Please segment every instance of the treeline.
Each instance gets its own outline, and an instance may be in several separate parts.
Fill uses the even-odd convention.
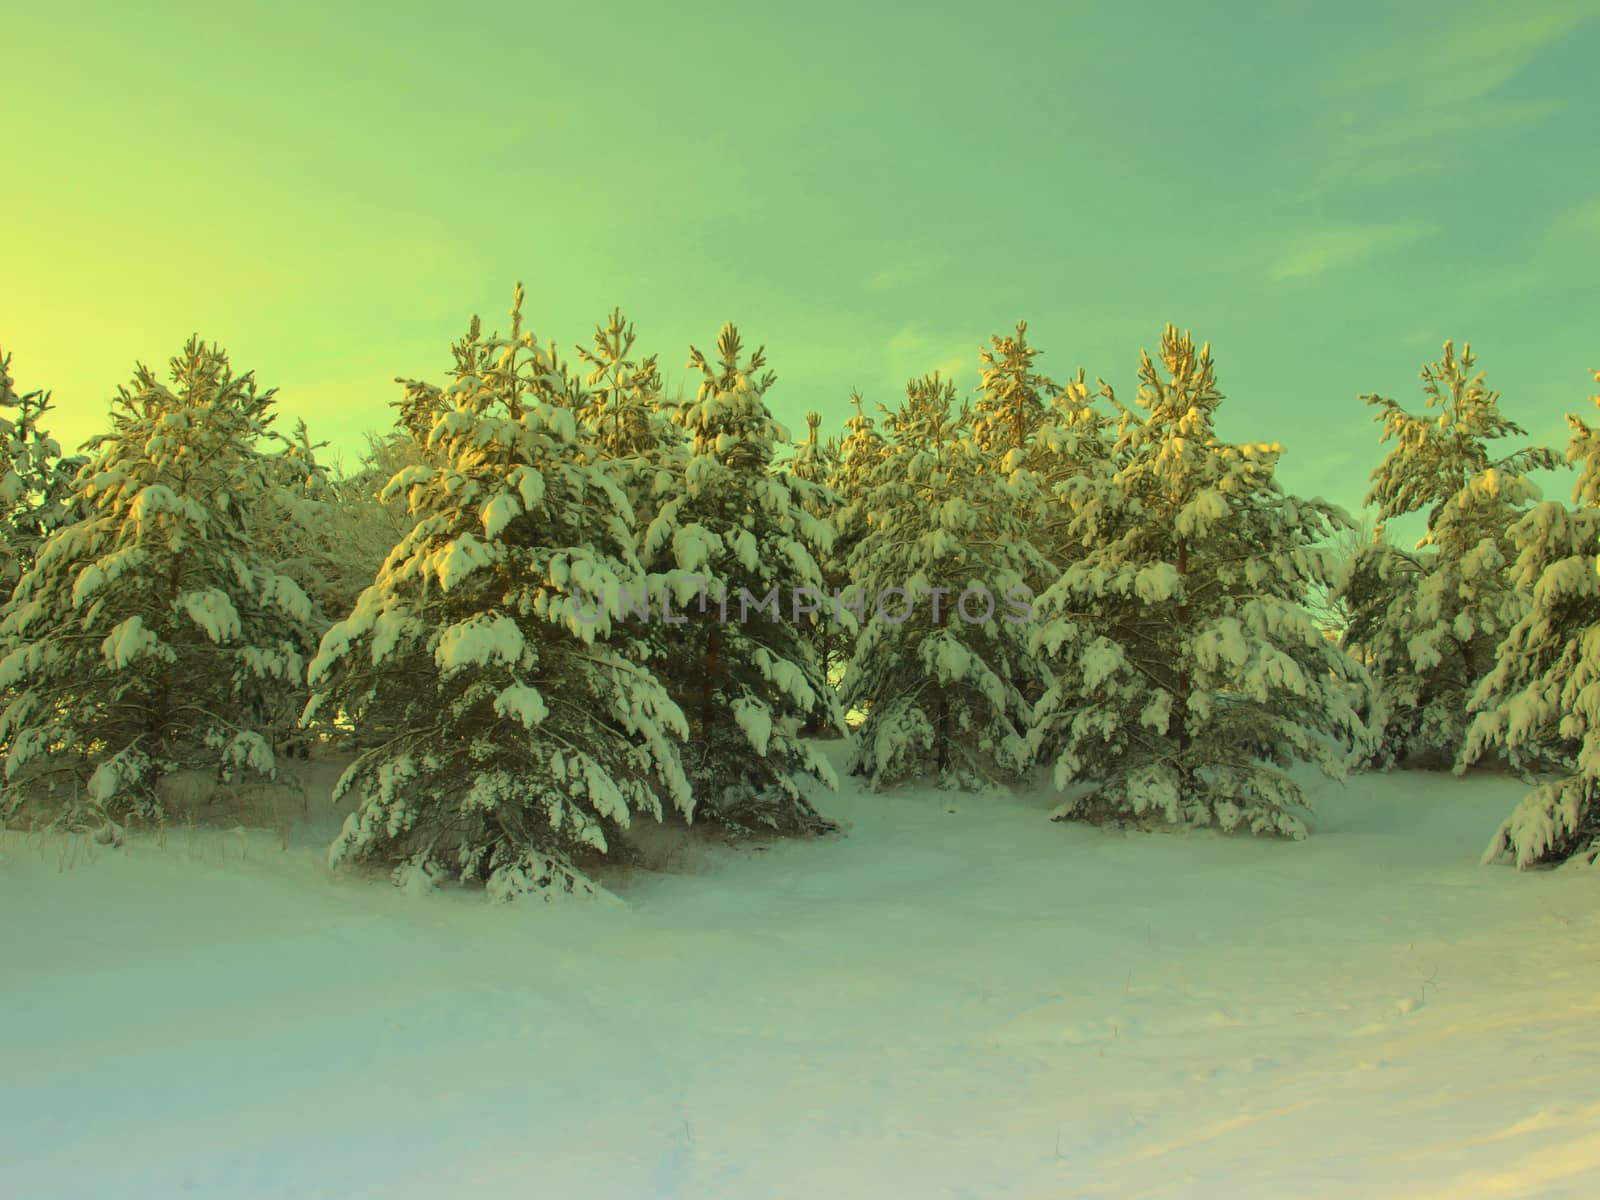
[[[1559,464],[1549,450],[1501,447],[1518,435],[1464,348],[1423,369],[1424,411],[1371,395],[1389,451],[1371,477],[1378,536],[1360,540],[1347,513],[1280,488],[1277,444],[1228,444],[1214,434],[1221,394],[1209,348],[1170,327],[1139,363],[1136,395],[1041,373],[1024,325],[991,340],[970,398],[936,373],[910,381],[900,403],[869,412],[859,395],[840,435],[823,440],[817,414],[794,443],[765,400],[775,376],[729,324],[709,353],[690,349],[696,392],[674,398],[618,311],[568,360],[524,327],[520,286],[504,336],[472,321],[443,383],[404,381],[393,428],[372,437],[357,471],[330,473],[303,425],[290,437],[274,429],[274,394],[196,337],[162,375],[141,366],[112,402],[109,429],[68,459],[44,429],[48,394],[16,391],[5,359],[0,425],[0,665],[3,810],[11,819],[109,831],[161,817],[161,781],[185,770],[271,779],[298,738],[346,743],[356,754],[337,789],[358,799],[331,858],[483,883],[494,896],[591,888],[584,868],[617,849],[637,816],[806,834],[832,828],[810,798],[835,782],[815,738],[851,737],[850,768],[875,788],[922,778],[969,790],[1048,768],[1065,796],[1056,816],[1104,823],[1192,825],[1301,837],[1308,813],[1289,768],[1511,765],[1546,777],[1496,834],[1487,856],[1531,863],[1597,857],[1600,757],[1588,742],[1600,705],[1596,556],[1600,442],[1576,416],[1568,459],[1581,468],[1573,503],[1539,502],[1528,473]],[[1416,512],[1427,532],[1412,550],[1388,542],[1383,523]]]

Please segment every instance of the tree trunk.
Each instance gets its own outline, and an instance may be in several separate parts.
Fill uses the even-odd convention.
[[[1172,717],[1176,725],[1176,744],[1180,759],[1180,773],[1186,791],[1188,783],[1188,767],[1183,760],[1190,746],[1190,734],[1188,728],[1189,700],[1192,689],[1192,680],[1186,665],[1180,665],[1175,680],[1175,702]],[[1176,568],[1185,589],[1187,576],[1189,572],[1189,559],[1187,541],[1180,538],[1178,542]],[[1184,599],[1178,610],[1178,625],[1185,635],[1189,633],[1190,614],[1186,589]]]
[[[713,624],[707,641],[701,690],[701,707],[700,722],[702,743],[710,746],[710,732],[714,717],[715,678],[720,665],[720,629]]]
[[[948,697],[941,692],[938,707],[936,762],[938,771],[942,774],[949,768],[950,720]]]

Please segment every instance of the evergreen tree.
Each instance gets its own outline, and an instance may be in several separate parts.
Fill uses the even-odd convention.
[[[1009,450],[1026,453],[1060,389],[1051,379],[1034,371],[1033,364],[1041,352],[1026,343],[1026,321],[1019,321],[1014,335],[991,336],[991,347],[980,352],[980,391],[971,416],[971,436],[981,452],[1001,459]]]
[[[797,478],[809,483],[827,485],[837,467],[838,459],[838,445],[836,440],[822,441],[820,435],[822,414],[809,410],[806,414],[807,432],[804,440],[796,444],[788,468]]]
[[[1346,646],[1355,616],[1355,610],[1346,589],[1359,561],[1366,555],[1373,544],[1383,540],[1375,537],[1371,522],[1359,522],[1342,529],[1331,538],[1328,547],[1335,561],[1335,573],[1331,584],[1313,588],[1308,599],[1308,605],[1315,616],[1326,637],[1342,646]]]
[[[1510,859],[1520,867],[1565,860],[1600,863],[1600,552],[1600,433],[1575,416],[1568,417],[1573,433],[1566,457],[1581,468],[1571,507],[1555,502],[1540,503],[1522,516],[1509,533],[1516,552],[1510,584],[1529,599],[1529,609],[1505,637],[1494,666],[1478,684],[1471,706],[1476,712],[1463,755],[1463,764],[1501,752],[1516,766],[1549,770],[1555,775],[1530,793],[1498,830],[1486,852],[1485,862]]]
[[[14,416],[0,415],[0,604],[9,596],[18,579],[31,568],[39,544],[54,530],[67,523],[73,515],[69,502],[73,477],[85,460],[81,457],[63,458],[59,445],[40,424],[51,409],[50,395],[47,391],[16,392],[10,370],[11,355],[0,350],[0,412],[14,410]]]
[[[816,553],[823,580],[823,592],[829,601],[807,617],[803,628],[817,655],[822,675],[832,689],[837,687],[850,659],[858,628],[853,608],[840,603],[851,590],[847,552],[855,539],[847,543],[839,536],[846,500],[832,485],[841,465],[841,448],[838,439],[820,440],[821,413],[807,412],[807,438],[796,446],[788,468],[795,478],[811,486],[810,494],[801,501],[812,516],[828,523],[835,533],[829,547]],[[838,731],[831,729],[827,713],[819,707],[808,720],[804,731],[815,736]]]
[[[274,713],[299,706],[305,662],[318,629],[315,609],[299,582],[264,559],[256,547],[256,514],[278,502],[283,454],[270,452],[273,391],[259,390],[252,375],[234,376],[224,353],[195,339],[171,362],[171,388],[143,365],[112,403],[112,432],[95,439],[69,499],[79,518],[51,534],[18,584],[0,627],[0,685],[15,691],[0,721],[0,741],[10,742],[5,787],[13,802],[37,798],[47,813],[66,817],[88,808],[111,818],[160,816],[157,783],[172,771],[210,765],[226,777],[238,770],[271,777],[276,768],[271,742]]]
[[[1108,536],[1110,515],[1102,507],[1111,490],[1106,486],[1112,469],[1113,424],[1097,407],[1081,370],[1064,385],[1034,370],[1041,351],[1026,342],[1026,322],[1019,322],[1014,336],[991,336],[991,348],[980,353],[980,386],[973,417],[973,439],[981,452],[976,467],[1003,477],[1015,518],[1026,527],[1037,565],[1021,582],[1033,594],[1041,593],[1096,542]],[[1008,679],[1032,707],[1042,701],[1047,673],[1029,669]],[[1047,738],[1034,752],[1047,754],[1054,749]]]
[[[1426,531],[1413,554],[1380,547],[1357,560],[1344,593],[1353,614],[1351,642],[1366,659],[1381,688],[1377,704],[1382,726],[1376,760],[1437,767],[1453,762],[1462,748],[1469,720],[1466,703],[1492,665],[1497,645],[1526,611],[1528,600],[1512,584],[1509,568],[1515,553],[1509,529],[1539,494],[1527,473],[1558,465],[1556,455],[1544,448],[1526,448],[1494,458],[1491,443],[1526,432],[1499,411],[1499,394],[1488,389],[1467,344],[1458,358],[1447,341],[1440,360],[1422,368],[1426,412],[1413,415],[1388,397],[1366,396],[1393,447],[1373,474],[1367,503],[1377,505],[1380,536],[1386,522],[1411,513],[1426,513]]]
[[[591,368],[581,387],[568,383],[567,392],[578,421],[585,459],[603,463],[625,492],[635,515],[635,531],[639,539],[669,499],[680,493],[689,455],[688,435],[672,421],[672,409],[665,397],[656,356],[634,358],[635,331],[616,309],[605,324],[596,327],[592,349],[579,347],[579,358]],[[654,636],[670,637],[658,627]]]
[[[371,555],[369,530],[354,528],[341,504],[337,484],[316,455],[327,443],[313,443],[303,419],[268,463],[268,487],[254,505],[250,517],[251,548],[255,557],[275,573],[298,581],[312,603],[308,627],[312,647],[329,626],[330,616],[347,614],[360,588],[352,585],[363,571],[368,582],[383,554]],[[260,695],[257,699],[275,755],[288,749],[301,759],[309,756],[311,737],[296,727],[306,698],[303,687]]]
[[[1444,766],[1458,741],[1461,727],[1460,695],[1434,689],[1427,676],[1406,669],[1410,660],[1409,642],[1416,632],[1419,589],[1428,576],[1437,552],[1425,549],[1408,551],[1393,544],[1381,530],[1351,554],[1335,576],[1328,603],[1345,616],[1338,644],[1372,674],[1375,685],[1362,712],[1372,734],[1367,744],[1366,765],[1386,770],[1398,764]]]
[[[390,551],[413,526],[405,495],[384,492],[388,483],[399,471],[425,463],[426,449],[399,427],[385,434],[368,433],[366,450],[354,470],[340,474],[317,465],[305,474],[294,490],[296,502],[286,550],[305,557],[312,565],[316,582],[314,595],[324,612],[336,620],[349,615],[362,591],[371,584]]]
[[[826,482],[838,500],[833,513],[834,539],[831,558],[841,573],[846,572],[855,547],[868,531],[872,490],[883,461],[889,451],[889,444],[873,418],[865,414],[863,398],[858,392],[852,392],[850,399],[853,411],[845,423],[845,432],[829,461]]]
[[[671,487],[674,470],[680,468],[686,440],[681,430],[671,422],[656,356],[634,357],[635,330],[617,308],[593,334],[593,348],[578,347],[579,359],[590,367],[581,393],[569,388],[569,394],[577,395],[577,416],[598,456],[621,465],[630,479],[633,500],[647,522]]]
[[[1036,541],[1059,571],[1077,560],[1118,526],[1119,516],[1105,506],[1118,496],[1109,483],[1116,470],[1116,424],[1095,405],[1096,396],[1114,401],[1114,393],[1102,381],[1098,394],[1090,394],[1081,367],[1075,378],[1055,391],[1026,458],[1019,464],[1033,476],[1027,491],[1039,494]]]
[[[909,383],[904,405],[886,419],[890,439],[865,503],[869,528],[852,553],[851,572],[870,608],[842,689],[842,703],[867,710],[852,768],[876,787],[932,771],[946,787],[976,787],[987,781],[1018,776],[1025,767],[1029,706],[1017,682],[1034,671],[1023,635],[1031,591],[1026,583],[1044,569],[1003,477],[980,468],[984,453],[967,434],[971,413],[955,410],[955,388],[936,373]]]
[[[672,417],[693,439],[677,491],[664,502],[646,530],[643,553],[652,577],[652,597],[666,599],[672,613],[653,612],[651,620],[673,623],[671,658],[661,669],[692,720],[693,737],[685,758],[702,812],[731,827],[810,832],[831,827],[815,811],[801,787],[806,776],[836,786],[830,766],[799,736],[809,717],[818,712],[829,725],[842,728],[842,717],[802,623],[806,610],[828,603],[817,556],[831,544],[832,528],[807,508],[818,488],[772,467],[776,448],[788,435],[772,417],[763,398],[774,380],[760,349],[742,362],[740,337],[731,323],[719,333],[717,363],[692,348],[689,365],[702,375],[696,398],[679,406]]]
[[[1068,799],[1056,817],[1208,825],[1301,837],[1302,794],[1282,769],[1311,760],[1336,773],[1342,765],[1339,743],[1361,733],[1348,692],[1360,668],[1324,638],[1303,602],[1309,587],[1326,580],[1331,564],[1317,542],[1348,519],[1326,503],[1287,497],[1274,477],[1277,445],[1222,443],[1212,425],[1221,400],[1209,351],[1169,326],[1160,343],[1161,368],[1143,355],[1136,412],[1122,407],[1115,474],[1099,486],[1112,491],[1097,507],[1120,517],[1041,598],[1033,646],[1053,666],[1057,682],[1036,707],[1033,743],[1054,747],[1056,785],[1094,784]]]
[[[873,418],[866,414],[860,391],[853,391],[849,399],[854,411],[845,423],[845,433],[830,461],[826,482],[837,500],[832,511],[833,543],[821,559],[831,598],[839,599],[829,623],[832,644],[830,682],[841,676],[853,658],[861,629],[855,614],[865,592],[851,577],[851,564],[856,548],[868,532],[874,476],[888,451],[888,444]]]
[[[861,532],[865,531],[866,517],[864,507],[879,465],[888,452],[888,443],[872,418],[865,414],[863,397],[857,392],[853,392],[849,400],[855,412],[846,422],[846,434],[840,443],[838,454],[827,482],[840,496],[844,506],[841,512],[841,522],[847,526],[853,521],[858,524]]]
[[[386,491],[406,497],[415,525],[395,547],[348,617],[329,631],[309,669],[313,694],[306,716],[337,707],[360,728],[380,727],[387,737],[357,758],[337,785],[336,796],[356,789],[362,799],[329,852],[332,863],[382,861],[406,876],[451,874],[485,883],[492,897],[594,890],[582,866],[609,852],[637,812],[660,819],[667,804],[688,817],[693,804],[677,748],[686,730],[683,715],[648,669],[648,650],[620,617],[645,584],[633,546],[631,508],[604,465],[586,461],[572,405],[551,402],[567,385],[522,320],[519,284],[508,338],[483,338],[477,319],[457,350],[451,386],[406,385],[414,411],[437,413],[426,443],[427,460],[398,472]]]
[[[690,444],[684,430],[673,422],[656,356],[640,357],[635,353],[636,333],[617,308],[604,324],[595,326],[591,348],[578,347],[579,359],[590,368],[581,388],[569,387],[570,403],[577,416],[585,460],[603,464],[628,498],[634,514],[632,529],[636,551],[643,548],[645,534],[669,499],[682,494]],[[667,586],[662,579],[650,576],[631,632],[637,639],[648,667],[662,679],[671,679],[674,660],[681,655],[677,627],[661,615],[659,602]],[[678,688],[673,700],[687,706],[699,698]],[[650,611],[652,593],[657,601],[656,611]]]
[[[1108,399],[1115,408],[1115,395],[1102,380],[1097,395],[1090,395],[1081,367],[1075,378],[1052,394],[1043,420],[1026,450],[1009,452],[1003,465],[1009,469],[1008,486],[1018,502],[1045,570],[1042,576],[1027,581],[1035,594],[1042,594],[1098,547],[1113,542],[1128,530],[1124,499],[1114,482],[1117,448],[1115,422],[1096,407],[1096,398]],[[1018,685],[1033,709],[1043,704],[1053,712],[1075,707],[1084,699],[1085,680],[1044,669],[1022,679]],[[1067,727],[1059,721],[1034,722],[1029,735],[1030,755],[1037,761],[1054,761],[1062,751]]]

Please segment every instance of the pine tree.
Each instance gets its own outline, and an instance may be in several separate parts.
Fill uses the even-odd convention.
[[[1115,423],[1096,406],[1096,398],[1108,399],[1115,408],[1115,394],[1102,380],[1098,393],[1091,396],[1081,367],[1075,378],[1052,393],[1042,421],[1026,449],[1010,451],[1001,465],[1045,569],[1042,576],[1027,581],[1035,595],[1042,594],[1098,547],[1114,541],[1128,530],[1122,493],[1113,485],[1117,465]],[[1085,690],[1082,679],[1045,670],[1023,678],[1019,685],[1030,706],[1056,712],[1079,705]],[[1029,735],[1030,757],[1053,762],[1063,750],[1066,727],[1058,721],[1032,721]]]
[[[1102,381],[1098,392],[1091,396],[1081,367],[1074,378],[1054,392],[1027,455],[1018,465],[1032,476],[1027,492],[1039,496],[1036,539],[1041,550],[1059,570],[1078,560],[1117,526],[1119,517],[1104,506],[1117,496],[1109,484],[1116,468],[1116,424],[1095,405],[1096,397],[1114,399],[1114,393]]]
[[[830,681],[842,682],[842,675],[852,660],[861,631],[855,612],[865,593],[851,577],[851,563],[857,547],[868,531],[874,477],[889,447],[874,419],[865,413],[863,397],[855,390],[849,398],[854,411],[845,423],[845,432],[830,460],[825,482],[836,499],[831,515],[833,542],[820,559],[831,599],[837,601],[828,626],[831,643]]]
[[[306,657],[314,643],[318,615],[299,582],[263,559],[255,544],[256,513],[277,502],[282,456],[270,451],[273,391],[258,389],[252,374],[234,376],[225,353],[194,338],[171,364],[171,388],[143,365],[112,403],[112,432],[89,442],[90,461],[78,475],[69,501],[81,515],[45,540],[0,621],[0,685],[15,691],[0,721],[0,741],[10,742],[5,785],[12,801],[37,800],[46,814],[75,819],[86,809],[109,817],[159,818],[158,783],[173,771],[208,766],[228,778],[237,771],[271,777],[277,768],[270,742],[274,713],[299,706]]]
[[[1359,562],[1375,543],[1388,544],[1375,536],[1370,522],[1358,522],[1334,535],[1327,546],[1335,562],[1335,575],[1330,585],[1314,587],[1308,599],[1308,605],[1315,616],[1326,637],[1342,646],[1346,644],[1356,615],[1350,596],[1344,591]]]
[[[273,504],[261,507],[254,515],[252,534],[255,549],[280,572],[307,582],[305,586],[320,613],[343,613],[349,611],[340,584],[349,567],[351,555],[336,518],[337,483],[317,455],[328,443],[313,443],[303,419],[271,464]]]
[[[685,446],[683,432],[670,421],[656,354],[641,358],[634,357],[635,329],[615,308],[604,325],[597,326],[593,335],[593,348],[578,347],[579,360],[591,367],[580,393],[569,388],[569,394],[577,395],[577,416],[599,456],[625,466],[637,490],[634,504],[644,506],[640,516],[647,521],[670,486],[674,467],[682,465],[678,454]]]
[[[340,474],[313,463],[295,483],[292,520],[285,528],[285,552],[307,561],[314,575],[313,595],[326,615],[337,620],[350,615],[360,594],[371,584],[390,551],[413,526],[405,495],[385,494],[387,482],[407,467],[422,465],[427,452],[399,427],[384,434],[369,433],[365,453],[352,471]]]
[[[1410,660],[1409,642],[1417,631],[1418,592],[1438,555],[1431,550],[1406,550],[1392,543],[1381,529],[1348,557],[1333,580],[1328,602],[1345,616],[1338,644],[1372,674],[1375,684],[1362,713],[1371,733],[1364,765],[1384,770],[1400,764],[1437,767],[1445,765],[1459,741],[1462,717],[1458,693],[1433,689],[1427,676],[1405,669]]]
[[[1479,682],[1471,706],[1476,713],[1463,754],[1463,764],[1503,752],[1515,766],[1553,771],[1554,776],[1530,793],[1498,830],[1484,855],[1486,862],[1510,859],[1522,868],[1557,860],[1600,863],[1600,549],[1600,433],[1575,416],[1567,417],[1573,431],[1566,458],[1581,468],[1570,508],[1557,502],[1540,503],[1522,516],[1509,533],[1517,554],[1510,575],[1511,586],[1529,597],[1529,609],[1505,637],[1494,666]]]
[[[681,495],[689,454],[689,438],[673,421],[655,354],[641,357],[635,352],[636,332],[616,308],[605,323],[595,326],[591,348],[578,347],[579,360],[590,367],[581,387],[568,385],[569,402],[577,417],[585,461],[601,463],[628,497],[634,516],[632,531],[635,550],[642,550],[646,532],[671,498]],[[651,672],[669,680],[675,659],[681,655],[678,627],[660,613],[660,602],[668,587],[661,579],[649,575],[631,631]],[[687,706],[694,698],[680,691],[674,700]],[[651,611],[652,594],[658,603]]]
[[[981,452],[1001,459],[1009,450],[1026,453],[1041,425],[1045,422],[1052,400],[1061,390],[1053,380],[1033,370],[1034,359],[1042,352],[1026,343],[1026,321],[1018,321],[1014,335],[992,335],[990,348],[980,351],[980,391],[972,412],[972,438]]]
[[[686,433],[673,421],[655,356],[634,358],[635,331],[618,310],[613,311],[606,324],[595,327],[592,349],[579,347],[579,358],[591,368],[581,387],[568,380],[566,391],[578,422],[585,460],[603,463],[625,492],[635,515],[635,531],[639,539],[670,498],[680,493],[690,451]],[[654,636],[670,637],[658,627]]]
[[[855,412],[845,423],[846,434],[840,443],[837,459],[827,482],[838,493],[847,509],[854,508],[861,527],[865,529],[865,513],[862,509],[879,465],[888,452],[888,443],[872,418],[865,414],[863,397],[857,392],[853,392],[849,400]],[[852,518],[840,517],[847,522]]]
[[[426,443],[427,461],[401,470],[386,491],[406,496],[414,522],[348,617],[327,633],[308,673],[314,691],[306,717],[337,708],[359,727],[380,727],[386,738],[357,757],[337,785],[336,796],[355,790],[362,799],[329,852],[334,864],[368,861],[393,865],[401,876],[483,881],[492,897],[594,891],[583,865],[612,851],[635,813],[660,819],[667,804],[688,817],[694,806],[678,753],[685,719],[645,664],[647,652],[620,617],[645,586],[633,547],[630,505],[604,466],[585,460],[572,405],[551,402],[566,385],[522,320],[519,284],[508,338],[483,338],[478,320],[457,349],[452,385],[406,384],[416,411],[437,413]]]
[[[820,440],[821,413],[807,412],[807,436],[796,447],[787,468],[794,478],[808,485],[808,491],[801,501],[807,512],[830,525],[835,536],[827,549],[816,552],[828,603],[806,617],[802,628],[817,655],[822,675],[832,689],[837,687],[850,659],[859,628],[852,608],[840,602],[851,589],[847,552],[856,539],[847,543],[839,536],[846,500],[831,484],[840,471],[842,453],[839,439]],[[811,735],[825,735],[838,732],[830,726],[827,713],[819,707],[808,720],[804,731]]]
[[[691,718],[693,737],[685,758],[704,815],[734,828],[813,832],[832,827],[814,809],[801,787],[806,776],[836,787],[831,767],[799,736],[808,719],[818,712],[830,726],[843,727],[837,703],[801,624],[806,610],[828,604],[817,554],[827,552],[832,527],[806,509],[815,487],[773,467],[777,446],[788,437],[763,400],[774,379],[759,348],[744,362],[739,334],[730,323],[719,334],[715,364],[692,347],[689,365],[702,375],[696,398],[677,407],[672,419],[693,439],[677,491],[663,503],[645,533],[643,556],[652,574],[651,597],[665,598],[672,614],[652,613],[656,622],[674,621],[671,657],[660,669]]]
[[[303,419],[268,463],[268,486],[251,511],[251,546],[254,556],[276,574],[299,581],[312,605],[307,625],[312,647],[336,617],[347,613],[360,589],[352,584],[362,571],[368,581],[383,555],[372,557],[367,529],[354,529],[342,506],[337,483],[316,456],[328,443],[313,443]],[[309,756],[312,737],[297,727],[306,697],[303,687],[259,697],[274,755],[289,750],[301,759]]]
[[[1112,491],[1106,486],[1112,470],[1113,424],[1099,409],[1089,391],[1082,368],[1064,385],[1034,369],[1042,351],[1026,342],[1026,322],[1018,322],[1014,336],[991,336],[991,348],[981,352],[979,391],[974,409],[973,438],[981,452],[976,467],[1003,477],[1015,517],[1027,528],[1038,566],[1022,583],[1033,595],[1041,593],[1094,544],[1110,535],[1110,515],[1101,507]],[[1008,680],[1032,707],[1044,698],[1046,672],[1026,670]],[[1048,737],[1033,752],[1051,754],[1056,749]]]
[[[1043,573],[1042,564],[1003,477],[982,469],[983,452],[968,435],[970,412],[955,409],[955,388],[936,373],[908,383],[905,403],[885,420],[890,439],[864,506],[869,528],[852,553],[851,576],[864,592],[866,620],[843,684],[842,703],[867,710],[852,768],[876,787],[932,772],[949,787],[976,787],[993,780],[1018,777],[1025,767],[1030,707],[1017,682],[1035,672],[1022,633],[1032,594],[1027,581]]]
[[[54,530],[69,522],[73,514],[68,501],[73,477],[85,460],[81,457],[63,457],[59,445],[42,426],[41,421],[51,410],[49,391],[16,392],[10,372],[11,355],[0,350],[0,411],[14,410],[15,416],[0,416],[0,604],[9,596],[19,578],[31,568],[39,544]]]
[[[1393,400],[1377,395],[1364,396],[1394,446],[1374,473],[1367,503],[1377,505],[1380,537],[1386,522],[1408,514],[1426,512],[1426,531],[1413,553],[1377,548],[1356,563],[1347,592],[1355,623],[1350,642],[1366,657],[1380,686],[1379,709],[1383,725],[1377,760],[1440,767],[1451,764],[1462,749],[1469,720],[1467,704],[1480,680],[1492,668],[1496,647],[1527,609],[1527,597],[1511,583],[1509,568],[1515,553],[1509,529],[1539,494],[1528,472],[1556,467],[1558,458],[1546,448],[1527,448],[1493,458],[1491,443],[1526,432],[1499,411],[1499,393],[1487,389],[1468,344],[1458,358],[1447,340],[1440,360],[1421,369],[1426,412],[1412,415]]]
[[[1057,683],[1036,706],[1033,744],[1054,746],[1056,785],[1093,784],[1067,800],[1056,817],[1200,825],[1302,837],[1302,794],[1282,769],[1309,760],[1337,774],[1342,764],[1340,744],[1361,734],[1349,694],[1360,668],[1326,639],[1303,604],[1309,586],[1325,581],[1332,564],[1318,542],[1348,519],[1330,505],[1287,497],[1274,477],[1278,445],[1222,443],[1212,427],[1220,401],[1210,350],[1169,326],[1160,343],[1161,368],[1143,355],[1136,412],[1121,406],[1120,434],[1113,453],[1119,463],[1099,509],[1120,515],[1105,541],[1093,546],[1040,599],[1032,646],[1053,666]]]

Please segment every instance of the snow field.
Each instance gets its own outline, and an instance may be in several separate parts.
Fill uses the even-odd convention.
[[[1516,779],[1357,776],[1348,788],[1305,777],[1321,811],[1311,839],[1294,844],[1193,834],[1122,835],[1047,822],[1053,792],[959,798],[924,790],[817,797],[844,836],[739,849],[688,843],[669,874],[612,871],[603,877],[621,902],[487,905],[478,891],[409,894],[377,880],[328,873],[322,853],[337,817],[319,815],[289,837],[189,830],[112,851],[8,835],[1,847],[0,1195],[37,1197],[442,1196],[489,1188],[510,1195],[637,1197],[1546,1197],[1592,1195],[1600,1177],[1600,916],[1594,872],[1521,873],[1476,865],[1482,840],[1523,786]]]

